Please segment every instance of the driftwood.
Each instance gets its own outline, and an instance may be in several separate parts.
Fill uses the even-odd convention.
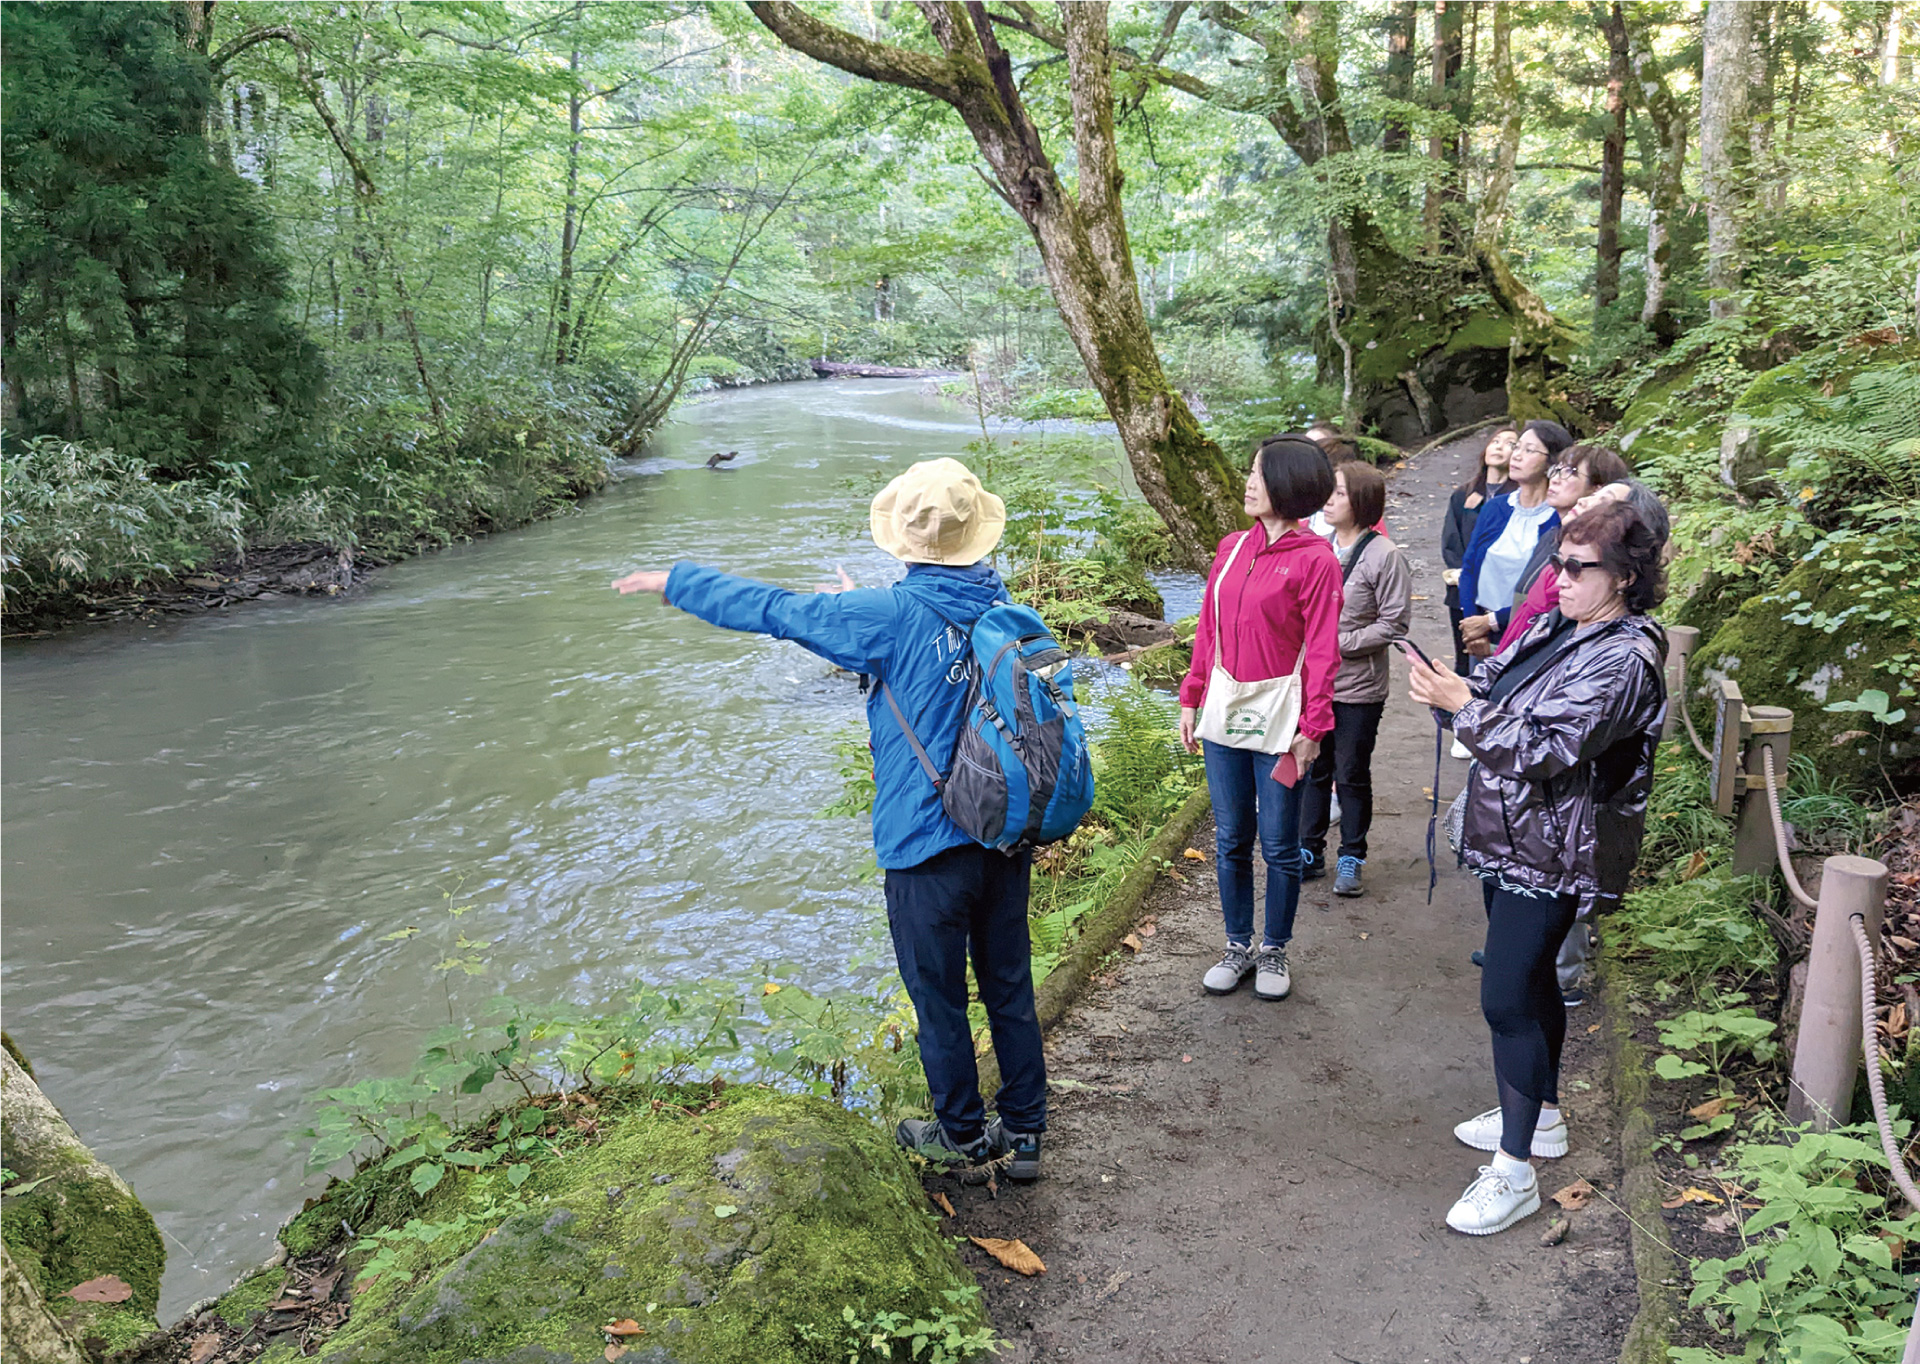
[[[909,379],[948,377],[958,377],[958,370],[906,368],[860,363],[846,363],[817,360],[809,362],[812,369],[819,378],[849,377],[854,378]]]

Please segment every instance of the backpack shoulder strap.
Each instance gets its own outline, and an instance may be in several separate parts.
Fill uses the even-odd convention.
[[[1240,550],[1252,532],[1249,531],[1236,539],[1234,546],[1213,583],[1212,592],[1215,616],[1214,621],[1215,636],[1214,663],[1216,667],[1224,668],[1223,653],[1223,636],[1220,603],[1220,586],[1235,561]]]
[[[1379,537],[1376,531],[1368,530],[1358,541],[1342,570],[1342,579],[1343,585],[1348,581],[1370,543]]]

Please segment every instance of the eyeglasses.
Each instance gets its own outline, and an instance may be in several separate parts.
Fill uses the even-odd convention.
[[[1562,478],[1584,477],[1583,473],[1577,466],[1569,464],[1556,464],[1549,470],[1548,477],[1550,481]]]
[[[1549,557],[1549,565],[1557,572],[1564,572],[1573,581],[1578,582],[1585,570],[1604,568],[1604,561],[1586,560],[1555,554]]]

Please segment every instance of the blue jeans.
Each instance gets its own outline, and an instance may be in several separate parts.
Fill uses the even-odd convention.
[[[985,1119],[968,1011],[967,965],[970,957],[1003,1081],[995,1102],[1007,1130],[1034,1134],[1046,1128],[1046,1081],[1041,1032],[1036,1012],[1027,915],[1030,888],[1031,852],[1011,856],[973,843],[948,849],[912,867],[885,872],[884,892],[897,962],[918,1019],[921,1057],[938,1120],[952,1138],[965,1145],[982,1135]]]
[[[1265,944],[1282,946],[1291,940],[1299,898],[1301,865],[1299,830],[1302,781],[1289,788],[1271,778],[1277,756],[1203,742],[1207,780],[1216,824],[1217,878],[1228,940],[1250,947],[1253,933],[1253,846],[1257,830],[1267,874],[1265,897]]]

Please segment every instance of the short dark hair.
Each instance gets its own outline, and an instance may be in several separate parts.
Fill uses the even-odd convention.
[[[1626,483],[1632,476],[1632,470],[1618,454],[1601,446],[1586,444],[1575,444],[1560,453],[1559,462],[1574,467],[1597,489],[1615,483]]]
[[[1384,516],[1386,493],[1385,479],[1379,471],[1365,461],[1354,461],[1340,465],[1335,475],[1345,480],[1347,493],[1356,524],[1362,528],[1370,528],[1380,523]]]
[[[1537,436],[1545,448],[1550,458],[1556,457],[1575,443],[1573,436],[1559,423],[1543,419],[1527,421],[1521,431],[1521,435],[1532,434]]]
[[[1326,454],[1331,465],[1338,466],[1346,462],[1361,459],[1361,452],[1356,440],[1336,433],[1316,438],[1316,442]]]
[[[1609,501],[1565,523],[1560,530],[1560,547],[1578,543],[1598,550],[1604,570],[1626,584],[1622,592],[1629,610],[1638,614],[1654,609],[1666,596],[1661,542],[1638,512],[1628,503]]]
[[[1326,454],[1317,443],[1300,433],[1288,433],[1264,438],[1255,449],[1255,462],[1275,515],[1294,520],[1304,519],[1323,506],[1334,490],[1333,473]]]

